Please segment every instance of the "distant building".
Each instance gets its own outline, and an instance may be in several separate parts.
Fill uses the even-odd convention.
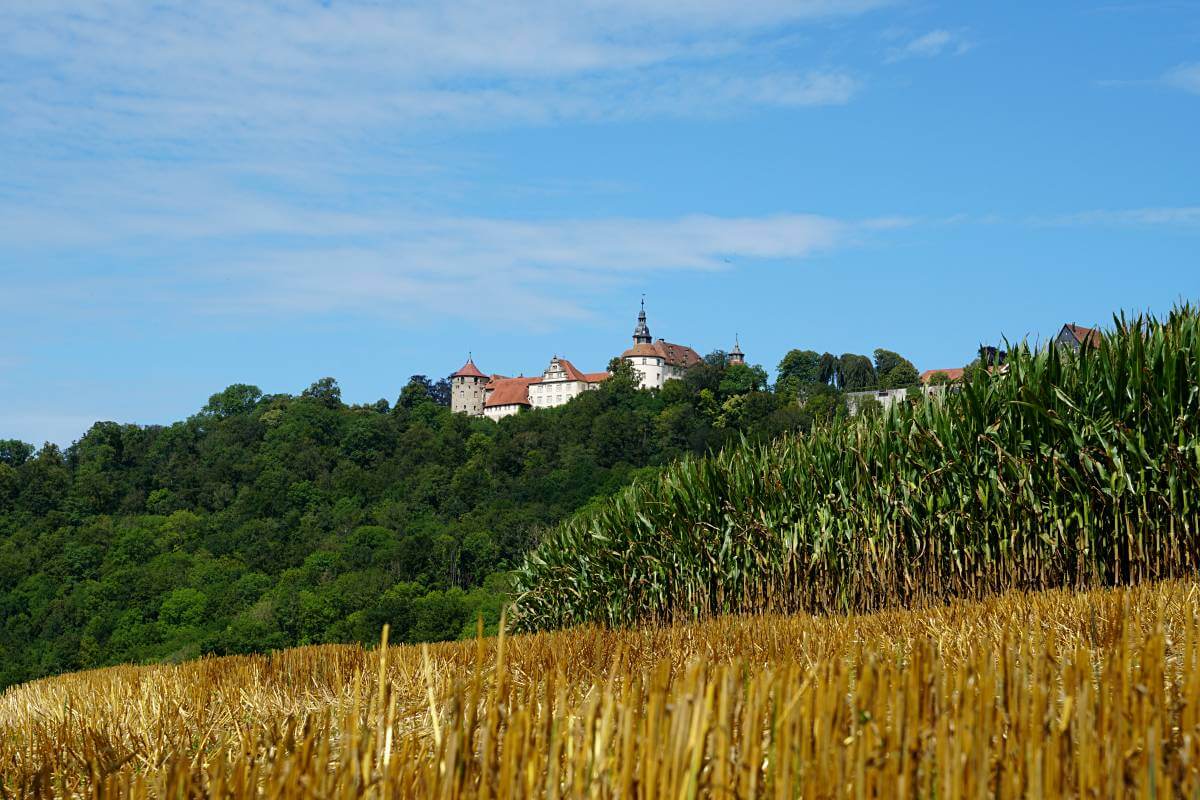
[[[922,395],[927,398],[943,396],[947,391],[957,391],[960,387],[954,386],[961,381],[965,372],[964,368],[928,369],[919,375],[920,386],[907,387],[892,389],[882,389],[853,392],[847,392],[845,398],[848,412],[853,416],[858,414],[865,398],[871,397],[878,402],[885,412],[896,404]],[[933,383],[933,377],[943,373],[947,381],[943,384]]]
[[[947,383],[955,383],[962,379],[965,372],[965,368],[947,368],[941,369],[927,370],[921,373],[919,377],[920,382],[923,386],[936,385],[932,383],[935,376],[941,374],[945,374]]]
[[[583,373],[569,361],[555,355],[540,377],[511,377],[495,374],[488,376],[478,369],[470,357],[464,366],[451,375],[451,410],[456,413],[487,417],[496,420],[530,407],[551,407],[562,405],[583,392],[597,388],[610,374],[606,372]]]
[[[620,357],[632,363],[640,378],[640,388],[660,389],[667,380],[681,377],[691,367],[703,361],[691,347],[669,343],[661,339],[653,340],[647,322],[643,301],[633,336],[633,346],[622,353]]]
[[[733,349],[727,354],[728,358],[728,364],[733,365],[745,365],[745,354],[741,351],[739,341],[737,336],[735,333],[735,344]]]
[[[1086,343],[1093,348],[1099,346],[1102,336],[1101,331],[1097,328],[1089,328],[1072,324],[1064,324],[1059,333],[1055,338],[1055,342],[1058,346],[1068,348],[1077,352]]]
[[[485,395],[485,387],[489,380],[488,376],[478,369],[470,355],[467,362],[457,371],[450,376],[451,386],[451,411],[457,413],[463,413],[474,416],[479,416],[483,414]]]
[[[872,398],[879,403],[882,410],[886,411],[894,405],[907,399],[910,391],[916,392],[917,389],[901,388],[896,389],[855,391],[846,393],[845,398],[847,409],[850,415],[854,416],[858,414],[865,399]]]
[[[568,360],[555,355],[540,377],[509,377],[496,374],[488,375],[478,368],[470,357],[460,369],[451,375],[451,411],[498,420],[527,408],[546,408],[559,406],[587,391],[596,389],[610,376],[608,372],[582,372]],[[660,389],[667,380],[680,377],[690,368],[703,360],[692,348],[651,338],[643,302],[633,336],[633,346],[619,356],[631,363],[638,374],[640,388]],[[744,356],[735,336],[734,350],[729,354],[731,363],[744,363]]]
[[[541,379],[523,377],[509,378],[497,375],[485,387],[485,400],[482,414],[494,421],[513,414],[531,406],[529,398],[529,387]]]

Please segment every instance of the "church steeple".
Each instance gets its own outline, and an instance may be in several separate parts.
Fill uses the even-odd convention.
[[[641,309],[638,316],[638,321],[633,336],[633,341],[635,345],[640,344],[652,344],[652,338],[647,323],[644,305],[644,295],[641,302]]]

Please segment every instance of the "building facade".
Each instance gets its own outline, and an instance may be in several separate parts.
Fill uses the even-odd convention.
[[[681,378],[688,368],[702,362],[700,356],[690,347],[669,343],[662,339],[654,340],[649,330],[643,302],[633,336],[633,346],[622,353],[620,357],[631,363],[640,378],[639,387],[646,389],[657,389],[662,387],[668,379]]]
[[[609,376],[609,372],[583,372],[566,359],[555,355],[539,377],[509,377],[496,374],[488,375],[478,368],[470,357],[461,368],[451,375],[451,411],[498,420],[527,408],[547,408],[560,406],[585,392],[597,389]],[[687,369],[701,361],[700,356],[690,347],[652,339],[648,326],[643,302],[634,333],[633,346],[620,355],[638,372],[640,388],[660,389],[669,379],[681,377]],[[744,363],[744,357],[735,341],[735,354],[741,361],[730,363]]]

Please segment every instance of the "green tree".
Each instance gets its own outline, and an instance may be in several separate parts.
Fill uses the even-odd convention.
[[[0,462],[14,468],[18,468],[33,456],[35,449],[33,445],[14,439],[0,439]]]
[[[325,377],[317,380],[301,393],[301,397],[315,400],[328,408],[335,409],[340,408],[342,404],[340,387],[335,379],[331,377]]]
[[[819,360],[819,370],[818,377],[820,383],[830,385],[836,385],[838,381],[839,366],[839,362],[838,358],[827,352],[822,354]]]
[[[895,352],[877,348],[874,352],[875,371],[878,378],[878,387],[882,389],[892,389],[916,386],[919,382],[919,372],[912,363]]]
[[[761,391],[766,387],[768,377],[766,372],[760,365],[733,364],[725,367],[719,387],[722,396],[727,397]]]
[[[838,358],[837,371],[837,386],[844,391],[861,391],[877,387],[877,378],[874,367],[870,359],[862,355],[847,353]]]
[[[822,385],[808,396],[801,408],[803,412],[812,425],[827,425],[845,416],[846,412],[845,402],[842,393],[833,387]]]
[[[820,374],[821,368],[821,356],[813,350],[806,350],[792,349],[781,360],[778,366],[778,374],[780,378],[794,378],[803,383],[816,383],[821,382]]]
[[[408,642],[430,642],[456,638],[470,618],[470,609],[466,602],[465,591],[455,588],[445,590],[436,590],[412,601],[414,621],[407,637]]]
[[[776,393],[789,399],[797,399],[803,391],[821,382],[821,356],[813,350],[792,349],[781,360],[777,368]]]
[[[158,617],[160,621],[169,626],[198,626],[203,620],[208,601],[207,597],[197,589],[185,587],[173,590],[162,602]]]
[[[617,357],[610,360],[608,367],[609,377],[602,385],[602,390],[609,395],[618,396],[628,396],[637,389],[640,384],[640,376],[632,363],[624,358]]]
[[[233,384],[221,392],[211,395],[208,402],[202,410],[201,414],[218,420],[225,419],[234,415],[248,413],[254,409],[262,397],[262,392],[258,387],[246,384]]]
[[[19,491],[20,478],[18,471],[8,464],[0,462],[0,513],[6,511]]]
[[[424,375],[412,375],[408,382],[403,388],[396,404],[399,408],[413,408],[424,402],[434,402],[434,383]]]

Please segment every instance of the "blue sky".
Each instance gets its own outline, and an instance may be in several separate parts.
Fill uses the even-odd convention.
[[[533,374],[557,353],[588,370],[601,368],[628,343],[640,295],[645,292],[652,333],[703,351],[730,347],[736,331],[751,360],[771,367],[792,347],[867,353],[879,345],[907,354],[921,369],[962,365],[982,339],[1052,336],[1062,322],[1103,323],[1118,309],[1165,311],[1177,300],[1200,298],[1200,2],[951,3],[856,0],[604,0],[428,3],[41,0],[0,9],[0,437],[69,444],[97,419],[157,424],[185,417],[230,382],[251,382],[270,392],[298,392],[320,376],[335,375],[348,402],[394,399],[410,373],[448,374],[471,352],[485,371]]]

